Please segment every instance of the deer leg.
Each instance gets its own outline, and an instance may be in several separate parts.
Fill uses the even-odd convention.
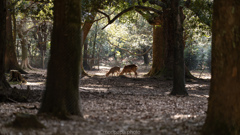
[[[137,72],[135,70],[134,74],[135,72],[135,76],[137,79]]]

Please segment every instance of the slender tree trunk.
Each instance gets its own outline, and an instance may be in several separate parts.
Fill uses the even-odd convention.
[[[143,55],[144,59],[144,64],[147,65],[149,64],[149,60],[148,53],[147,53]],[[147,48],[145,46],[143,49],[143,52],[146,52],[147,50]]]
[[[94,11],[92,11],[90,16],[88,16],[84,24],[82,29],[83,33],[83,43],[84,43],[91,28],[94,22],[94,19],[96,15],[96,12]],[[81,74],[81,76],[90,76],[85,72],[84,68],[84,64],[82,63],[84,62],[84,63],[87,61],[82,60],[82,62],[80,62]],[[85,56],[85,52],[87,55],[87,51],[88,45],[87,43],[85,47],[85,43],[84,45],[84,54]],[[87,65],[89,68],[90,69],[89,65],[87,63]],[[86,47],[86,51],[85,49]],[[86,57],[82,57],[84,58]]]
[[[96,45],[97,35],[97,31],[98,23],[95,28],[95,34],[93,44],[93,48],[92,51],[93,49],[92,54],[91,66],[92,66],[95,64],[95,57]],[[91,67],[91,68],[92,68],[93,67]]]
[[[50,57],[48,68],[46,87],[46,91],[44,93],[43,99],[39,113],[46,113],[51,114],[60,118],[66,118],[67,115],[77,115],[82,116],[82,112],[80,110],[80,98],[78,89],[79,85],[80,64],[79,63],[81,59],[81,23],[81,1],[77,0],[59,0],[54,2],[54,21],[52,39]]]
[[[240,92],[240,54],[240,17],[240,0],[214,0],[213,10],[212,43],[212,67],[211,72],[212,76],[210,90],[209,101],[208,105],[207,116],[203,129],[203,135],[240,135],[240,97],[239,99]]]
[[[32,69],[32,68],[29,63],[28,58],[28,49],[27,40],[25,38],[28,36],[24,34],[27,32],[24,32],[24,30],[23,26],[24,22],[26,19],[23,19],[18,26],[18,36],[21,40],[22,52],[22,59],[21,68],[24,69]]]
[[[7,81],[6,82],[5,71],[5,61],[4,61],[6,46],[6,10],[7,12],[6,5],[6,0],[1,0],[0,3],[0,25],[1,23],[0,28],[0,42],[1,40],[0,45],[0,85],[1,89],[7,89],[11,87]]]
[[[88,44],[86,41],[84,44],[84,52],[83,59],[84,57],[83,61],[83,65],[84,69],[90,70],[90,68],[87,61],[88,56],[87,52],[88,54],[87,49],[88,51]]]

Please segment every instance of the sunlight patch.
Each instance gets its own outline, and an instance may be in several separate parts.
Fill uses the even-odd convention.
[[[44,85],[44,82],[28,82],[24,85]]]
[[[91,91],[96,91],[107,92],[109,90],[107,88],[103,88],[89,87],[78,87],[82,90]]]
[[[194,117],[194,118],[198,116],[196,115],[192,115],[186,114],[188,115],[184,114],[177,114],[173,116],[170,117],[173,119],[181,119],[190,118]]]

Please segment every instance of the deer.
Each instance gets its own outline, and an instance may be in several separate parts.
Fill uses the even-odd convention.
[[[129,73],[132,78],[131,72],[134,72],[135,74],[136,79],[137,78],[137,74],[136,69],[137,71],[137,66],[134,64],[130,64],[132,65],[128,65],[124,66],[123,70],[121,71],[120,75],[124,75],[122,74],[127,73],[125,74]]]
[[[120,71],[120,67],[115,66],[117,67],[112,67],[106,74],[107,78],[109,75],[110,74],[112,73],[112,77],[116,71],[118,77]]]

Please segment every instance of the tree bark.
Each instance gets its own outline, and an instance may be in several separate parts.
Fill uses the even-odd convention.
[[[24,33],[25,29],[24,31],[23,26],[24,22],[23,21],[27,20],[24,18],[20,23],[18,26],[18,36],[21,40],[22,52],[22,57],[21,68],[24,69],[32,69],[32,68],[29,63],[28,58],[28,51],[27,40],[25,39],[27,36],[25,31]]]
[[[92,69],[92,65],[93,67],[95,64],[95,56],[96,44],[97,40],[96,42],[97,38],[97,32],[98,24],[96,24],[95,28],[95,32],[93,44],[92,55],[91,65],[90,63]]]
[[[12,28],[11,15],[9,10],[7,10],[6,29],[7,34],[6,35],[7,44],[6,48],[5,57],[5,71],[8,72],[11,70],[17,70],[22,73],[28,73],[26,72],[20,68],[20,67],[17,61],[15,45],[13,43]]]
[[[79,85],[80,64],[79,63],[81,59],[81,29],[81,1],[77,0],[59,0],[54,2],[54,19],[52,39],[50,57],[48,68],[46,87],[46,91],[44,93],[43,99],[39,113],[46,113],[51,114],[60,118],[67,118],[68,115],[75,115],[82,116],[82,112],[80,110],[80,98],[78,89]]]
[[[149,65],[149,60],[148,53],[145,53],[143,56],[144,60],[144,64],[147,65]],[[144,47],[143,49],[143,53],[147,51],[147,47]]]
[[[160,71],[161,73],[161,68],[165,67],[164,66],[164,51],[166,50],[164,50],[166,46],[165,47],[164,40],[164,35],[163,24],[155,26],[153,26],[153,62],[152,67],[148,74],[146,75],[153,76],[158,76],[159,74]]]
[[[92,10],[91,15],[89,15],[84,23],[82,30],[83,32],[83,43],[84,43],[91,28],[94,22],[94,19],[97,13],[98,12],[96,12]],[[81,76],[90,76],[85,72],[84,68],[84,64],[86,61],[84,60],[80,60],[83,62],[80,62],[81,74]],[[85,47],[85,43],[84,45],[84,55],[88,53],[87,52],[88,45],[87,43]],[[87,65],[89,68],[90,69],[89,65],[87,63]],[[85,49],[86,47],[86,51]]]
[[[5,61],[4,61],[6,46],[6,10],[7,12],[6,5],[6,0],[1,0],[0,3],[0,25],[1,23],[0,28],[0,42],[1,40],[0,45],[0,89],[7,89],[11,87],[9,83],[6,81],[5,72]]]
[[[207,117],[203,129],[203,134],[230,135],[240,135],[240,97],[239,99],[240,91],[240,58],[240,35],[240,0],[215,0],[213,8],[213,22],[212,31],[213,35],[212,42],[212,66],[211,70],[212,76],[211,82],[208,108],[207,113]]]
[[[172,18],[174,31],[170,32],[172,33],[174,48],[174,61],[173,70],[174,68],[173,76],[174,74],[173,83],[173,88],[170,94],[173,95],[188,95],[188,94],[185,87],[185,74],[184,57],[184,53],[183,34],[183,21],[184,19],[181,13],[182,13],[182,9],[179,5],[179,1],[177,0],[172,0]]]
[[[87,61],[88,56],[87,52],[88,54],[87,49],[88,51],[88,44],[86,41],[84,44],[84,48],[83,61],[83,65],[84,69],[89,70],[90,70],[90,68]]]
[[[174,68],[173,70],[174,60],[174,45],[173,41],[172,32],[174,32],[173,27],[174,26],[171,15],[170,8],[163,8],[163,17],[159,16],[155,22],[160,23],[157,25],[161,25],[161,27],[155,25],[155,29],[153,31],[153,64],[151,69],[147,75],[155,77],[162,77],[168,79],[173,79],[173,74]],[[194,78],[194,76],[192,75],[187,67],[185,67],[185,77],[188,78]],[[183,17],[183,13],[181,9],[179,14]],[[184,19],[180,21],[183,23]],[[180,40],[184,43],[183,39]]]

